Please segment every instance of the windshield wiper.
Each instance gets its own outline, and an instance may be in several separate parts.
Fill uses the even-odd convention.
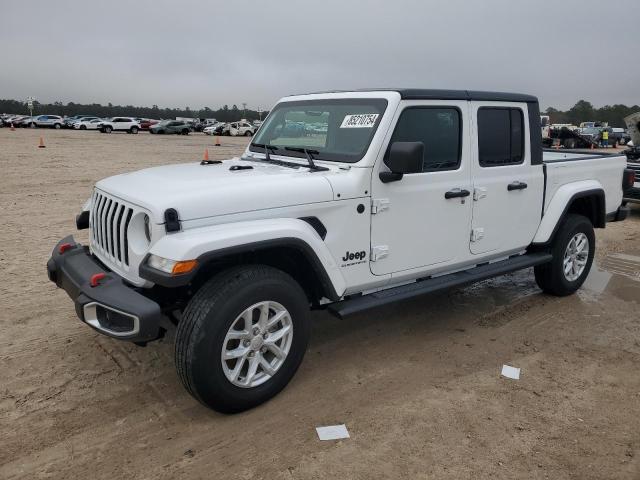
[[[264,149],[265,153],[265,160],[267,161],[271,161],[270,156],[270,151],[276,151],[280,148],[279,147],[271,145],[254,143],[252,141],[251,146],[252,146]]]
[[[279,150],[279,147],[271,145],[261,144],[252,142],[251,145],[252,146],[264,149],[265,153],[265,160],[259,159],[260,160],[252,159],[248,159],[255,161],[265,161],[269,163],[287,167],[297,169],[301,167],[298,163],[286,162],[279,160],[275,159],[271,159],[270,155],[270,151],[276,152],[275,151]]]
[[[312,155],[315,155],[319,153],[317,150],[308,149],[299,147],[285,147],[285,150],[299,152],[304,153],[308,161],[309,169],[313,171],[325,171],[330,170],[325,167],[317,166],[315,163]]]

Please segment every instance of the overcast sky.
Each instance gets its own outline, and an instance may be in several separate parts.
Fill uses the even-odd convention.
[[[552,2],[533,0],[382,0],[354,1],[350,0],[172,1],[160,0],[54,1],[0,0],[0,98],[24,99],[31,94],[43,102],[68,101],[198,108],[247,103],[248,107],[268,109],[278,98],[289,94],[323,90],[392,86],[514,91],[539,95],[542,106],[570,107],[582,97],[598,106],[615,103],[640,104],[640,64],[637,51],[640,44],[640,0],[556,0]]]

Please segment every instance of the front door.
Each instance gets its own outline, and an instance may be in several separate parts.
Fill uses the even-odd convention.
[[[377,172],[388,169],[380,160],[377,164],[372,181],[371,259],[370,267],[373,274],[378,275],[400,272],[425,271],[449,264],[454,264],[469,256],[468,246],[472,204],[470,195],[471,185],[469,104],[465,101],[411,101],[403,102],[396,115],[394,131],[389,133],[385,159],[392,142],[424,142],[423,172],[404,175],[402,179],[388,183],[381,183]]]
[[[497,105],[490,102],[472,102],[471,108],[474,127],[473,170],[474,189],[473,194],[473,216],[469,250],[475,255],[498,253],[514,253],[528,246],[534,237],[541,215],[544,181],[543,165],[533,165],[529,137],[527,105],[501,103]]]

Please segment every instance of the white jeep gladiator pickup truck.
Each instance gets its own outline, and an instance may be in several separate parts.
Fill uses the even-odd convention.
[[[106,336],[145,344],[175,327],[175,358],[178,374],[187,390],[202,403],[221,412],[238,412],[255,406],[274,396],[289,382],[303,359],[309,337],[308,310],[323,308],[340,317],[441,289],[462,285],[533,266],[537,285],[551,295],[569,295],[581,286],[591,267],[595,246],[594,229],[627,217],[621,194],[633,179],[623,156],[542,151],[538,100],[528,95],[467,91],[391,89],[312,94],[285,97],[276,105],[240,158],[151,168],[100,180],[76,222],[79,229],[89,228],[89,244],[83,247],[70,236],[58,242],[47,265],[49,278],[70,295],[81,320]]]

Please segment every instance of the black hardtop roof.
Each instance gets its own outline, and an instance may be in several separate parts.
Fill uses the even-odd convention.
[[[410,88],[366,88],[368,89],[346,90],[339,90],[319,92],[314,93],[336,93],[359,92],[388,91],[394,91],[399,93],[402,99],[411,100],[458,100],[481,101],[529,102],[538,102],[538,98],[531,95],[516,93],[463,90],[428,89]]]

